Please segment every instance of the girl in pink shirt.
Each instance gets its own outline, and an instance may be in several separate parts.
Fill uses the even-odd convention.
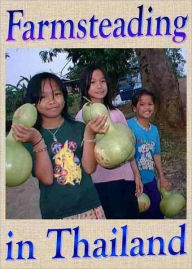
[[[92,174],[92,178],[97,190],[107,219],[134,219],[138,218],[139,212],[137,198],[137,196],[141,194],[143,190],[143,186],[141,182],[140,176],[135,160],[130,161],[132,162],[128,162],[115,169],[106,169],[97,164],[96,171]],[[112,121],[121,123],[126,124],[126,120],[122,112],[114,107],[112,104],[111,92],[109,89],[109,84],[106,75],[104,71],[101,67],[95,65],[91,65],[84,69],[81,75],[80,84],[82,96],[86,97],[93,102],[103,103],[110,111],[110,116]],[[76,116],[76,120],[83,121],[82,114],[82,110],[80,110]],[[82,97],[82,105],[86,102]]]

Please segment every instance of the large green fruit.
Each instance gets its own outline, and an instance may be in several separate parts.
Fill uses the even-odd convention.
[[[27,150],[24,147],[21,142],[11,141],[6,141],[6,185],[9,186],[17,186],[23,183],[29,178],[32,168],[32,161],[31,156]]]
[[[150,206],[150,200],[147,194],[143,193],[136,199],[138,199],[139,211],[140,213],[144,212],[148,210]]]
[[[32,127],[36,123],[37,117],[37,111],[35,106],[29,103],[27,103],[21,106],[14,112],[12,122],[16,124],[21,124],[27,127]]]
[[[21,142],[15,140],[12,134],[12,129],[11,129],[6,139],[6,185],[9,186],[17,186],[25,182],[29,177],[31,173],[32,167],[32,160],[31,156],[27,150],[25,148]],[[37,112],[35,107],[31,104],[25,104],[17,109],[14,114],[13,117],[13,122],[17,124],[21,124],[27,127],[31,127],[35,124],[37,117]]]
[[[161,193],[163,198],[162,199],[160,205],[160,209],[164,216],[168,217],[166,218],[171,218],[179,214],[185,205],[186,202],[184,197],[180,193],[173,191],[167,191],[163,189],[161,189]]]
[[[88,103],[84,105],[82,112],[83,118],[86,123],[93,119],[97,115],[108,115],[106,123],[109,127],[108,131],[103,135],[99,135],[101,134],[96,135],[96,143],[94,151],[96,160],[98,164],[105,168],[111,169],[117,167],[123,163],[131,160],[134,158],[135,150],[135,138],[132,132],[128,126],[124,124],[118,123],[113,123],[110,118],[109,112],[103,104],[97,103]]]
[[[162,199],[160,205],[160,209],[164,216],[168,217],[166,218],[170,218],[174,217],[180,213],[185,205],[186,202],[184,196],[180,194],[180,193],[173,190],[171,191],[169,191],[163,188],[161,188],[159,179],[157,182],[157,186],[160,193],[161,193]]]
[[[109,113],[107,109],[103,104],[99,103],[94,103],[89,102],[85,103],[82,109],[82,116],[85,123],[86,124],[96,116],[107,115],[109,116]]]
[[[112,122],[106,134],[98,141],[96,141],[96,144],[94,149],[95,155],[96,160],[98,164],[105,168],[114,168],[118,166],[127,161],[133,160],[135,152],[135,148],[133,142],[132,137],[130,134],[130,130],[126,125],[118,123],[119,124],[113,123]]]

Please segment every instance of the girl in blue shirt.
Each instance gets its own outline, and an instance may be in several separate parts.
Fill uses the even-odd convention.
[[[165,218],[161,212],[159,207],[161,199],[160,193],[159,193],[155,176],[155,167],[159,174],[161,188],[169,189],[170,185],[165,178],[162,166],[161,157],[160,139],[157,127],[149,122],[154,112],[155,100],[155,96],[150,92],[146,90],[142,89],[136,93],[133,97],[132,101],[133,109],[137,116],[132,118],[127,121],[128,125],[132,130],[135,135],[136,141],[136,149],[135,158],[140,172],[142,183],[144,184],[144,188],[143,192],[147,194],[151,200],[151,204],[149,210],[141,214],[141,218],[148,219],[160,219]]]

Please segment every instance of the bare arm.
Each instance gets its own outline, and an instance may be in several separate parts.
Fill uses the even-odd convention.
[[[160,178],[160,182],[161,188],[170,189],[171,184],[166,180],[164,174],[162,165],[161,156],[160,154],[156,154],[155,153],[154,158],[155,165],[159,174]]]
[[[87,124],[85,129],[84,136],[83,150],[82,161],[82,165],[85,171],[89,174],[93,173],[95,171],[97,164],[94,153],[95,141],[95,137],[97,133],[103,133],[107,132],[108,128],[108,126],[105,126],[105,121],[106,123],[107,117],[105,116],[97,116]]]
[[[90,134],[85,130],[84,136],[83,147],[82,164],[83,167],[85,171],[89,174],[93,173],[95,170],[97,165],[94,154],[95,140],[95,136]]]
[[[47,185],[51,185],[53,182],[53,169],[51,161],[49,156],[47,150],[45,150],[41,151],[41,150],[46,148],[46,146],[44,140],[43,140],[38,144],[38,148],[37,146],[34,147],[35,155],[35,160],[34,169],[36,177],[44,184]]]
[[[130,163],[131,167],[133,171],[134,176],[136,185],[136,196],[138,196],[142,194],[143,192],[143,185],[141,181],[139,170],[136,163],[135,159],[133,159]]]
[[[33,128],[29,128],[24,126],[18,125],[13,124],[12,128],[13,130],[14,136],[17,141],[26,142],[30,142],[33,146],[34,144],[33,149],[35,153],[35,160],[34,169],[36,177],[44,184],[47,185],[51,185],[53,182],[53,169],[52,164],[47,151],[45,143],[43,139],[41,139],[41,135],[39,131]]]

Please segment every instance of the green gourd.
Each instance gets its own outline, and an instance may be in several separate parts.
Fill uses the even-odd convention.
[[[32,159],[30,153],[28,152],[20,141],[16,141],[13,135],[12,129],[11,129],[6,139],[6,185],[9,186],[17,186],[25,182],[29,177],[31,173],[32,167]],[[12,122],[16,124],[20,124],[25,126],[28,127],[32,127],[35,123],[37,119],[37,111],[34,105],[28,103],[26,104],[25,104],[20,107],[14,112]]]
[[[144,193],[143,193],[138,197],[136,198],[138,199],[139,211],[140,213],[144,212],[148,210],[150,206],[150,199],[148,195]]]
[[[107,109],[103,104],[97,103],[93,103],[89,101],[88,102],[84,104],[82,111],[82,116],[85,123],[86,124],[92,119],[96,116],[106,115],[109,116],[109,113]],[[97,134],[96,137],[97,141],[98,141],[105,135],[103,134]],[[109,125],[109,121],[107,118],[106,125]]]
[[[160,209],[164,216],[168,217],[166,218],[171,218],[179,214],[182,210],[185,205],[186,202],[184,196],[178,192],[174,191],[168,191],[164,189],[161,189],[162,199],[160,205]]]
[[[85,103],[83,107],[82,112],[83,119],[85,123],[86,124],[96,116],[101,115],[99,116],[103,115],[107,115],[108,117],[109,113],[107,109],[103,104],[99,103],[96,103],[88,102],[86,103]]]
[[[128,126],[124,124],[118,123],[113,123],[110,118],[109,112],[103,104],[97,103],[93,103],[89,102],[84,105],[82,111],[83,119],[86,124],[94,117],[98,115],[107,115],[108,117],[106,123],[109,127],[107,132],[103,135],[97,134],[96,137],[96,144],[94,150],[96,160],[98,164],[105,168],[111,169],[119,166],[123,163],[131,160],[134,158],[135,150],[135,138],[132,132]]]

